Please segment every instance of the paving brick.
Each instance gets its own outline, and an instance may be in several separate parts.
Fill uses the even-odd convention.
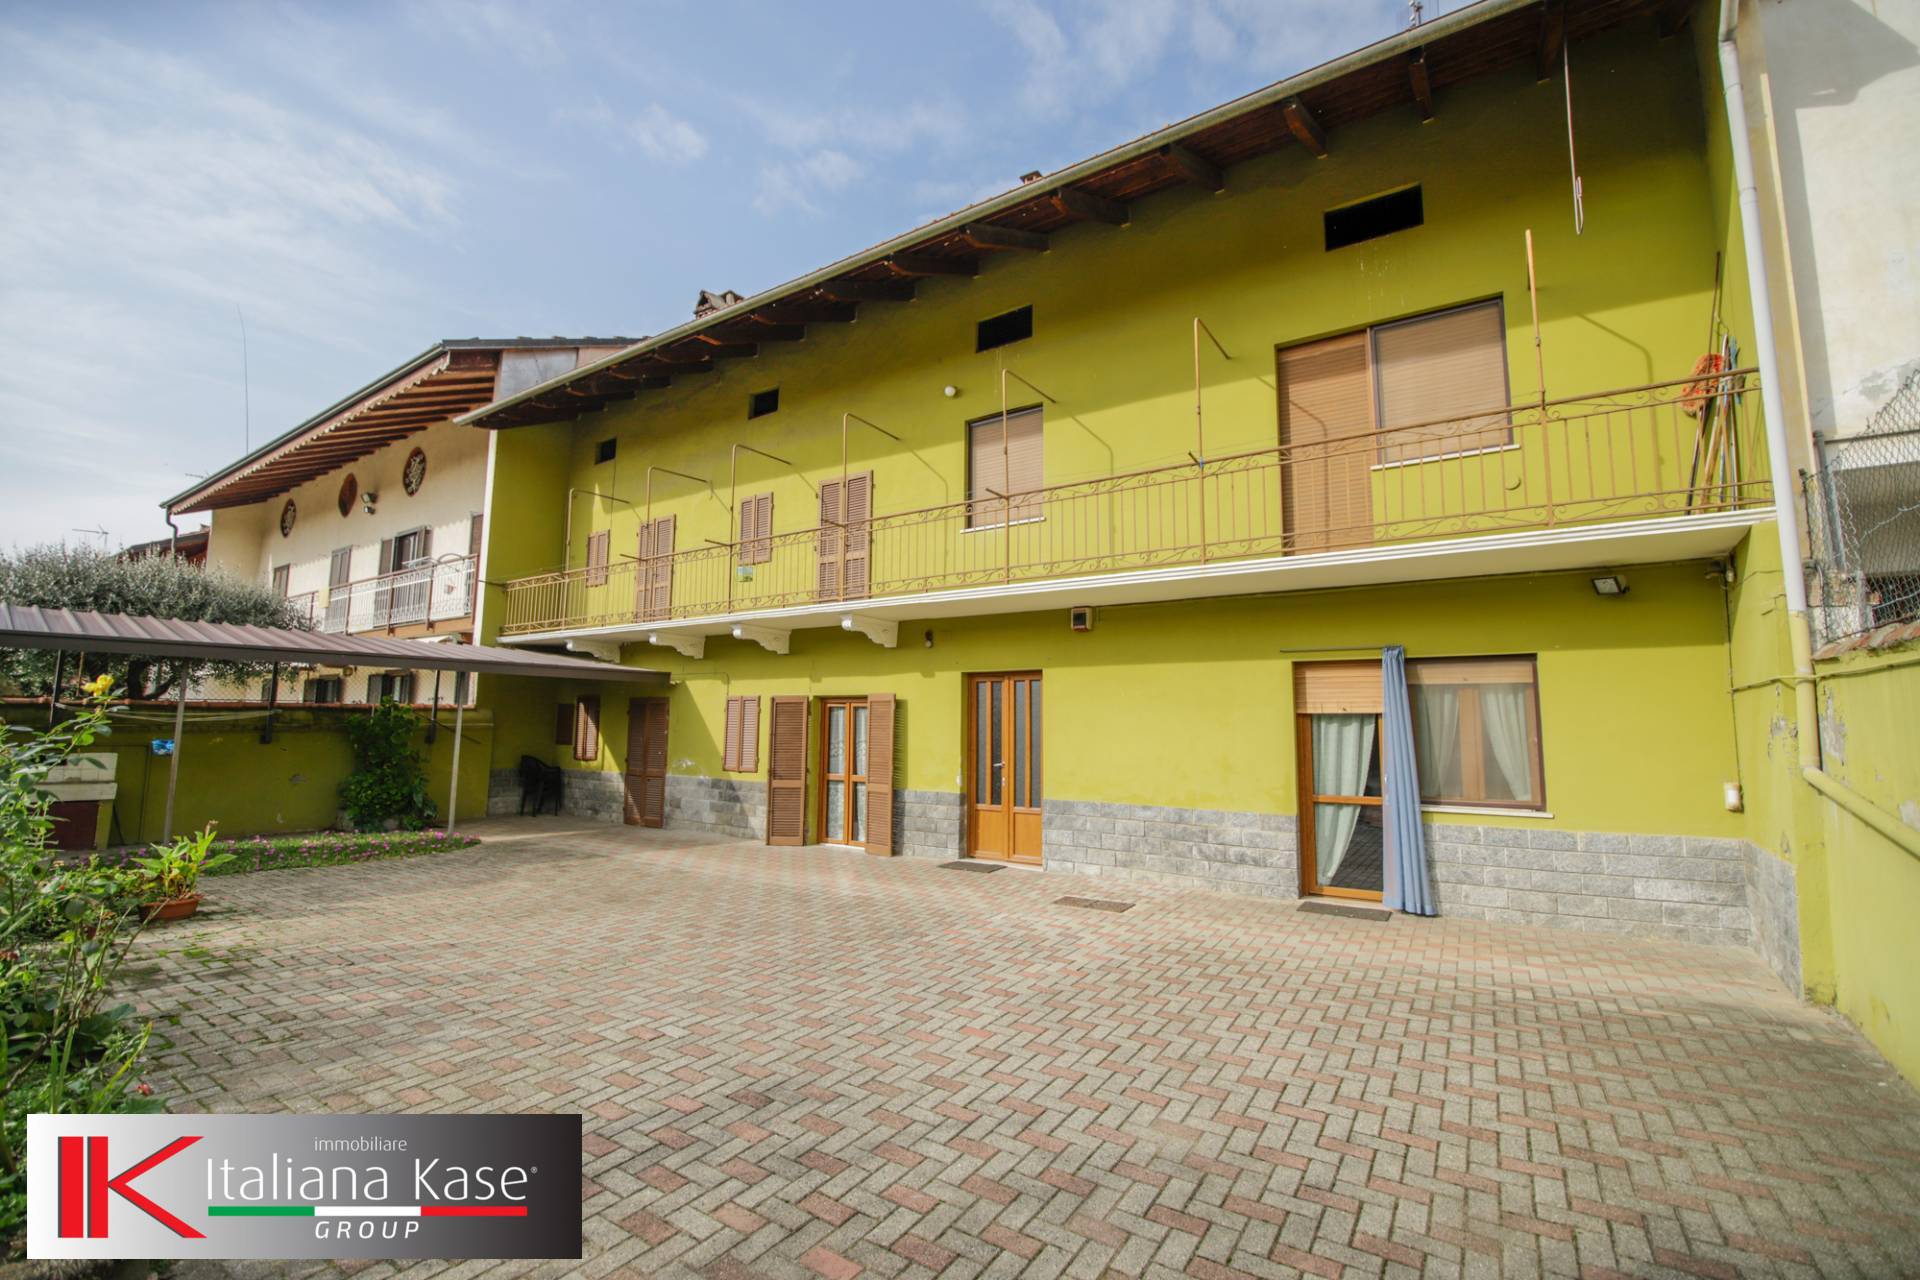
[[[218,879],[202,917],[146,934],[134,967],[148,1009],[176,1017],[153,1080],[177,1110],[564,1110],[584,1114],[584,1259],[547,1264],[249,1265],[234,1276],[690,1276],[713,1280],[1009,1277],[1568,1274],[1895,1274],[1920,1272],[1920,1103],[1852,1031],[1792,999],[1752,956],[1611,932],[1539,929],[1454,915],[1379,924],[1297,914],[1289,904],[1213,892],[1243,865],[1223,854],[1203,882],[1176,874],[1183,840],[1242,850],[1257,870],[1293,833],[1240,815],[1163,811],[1154,823],[1085,805],[1060,830],[1084,850],[1105,837],[1132,842],[1128,913],[1101,916],[1056,905],[1077,883],[1063,872],[957,876],[927,862],[551,820],[489,822],[480,849],[428,858]],[[1584,835],[1578,849],[1497,828],[1446,828],[1473,848],[1473,888],[1501,911],[1583,893],[1555,875],[1647,876],[1673,895],[1649,921],[1595,917],[1605,927],[1658,923],[1678,907],[1712,936],[1741,863],[1737,844]]]

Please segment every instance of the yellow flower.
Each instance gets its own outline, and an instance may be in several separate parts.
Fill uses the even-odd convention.
[[[82,690],[90,696],[95,697],[104,697],[110,690],[113,683],[113,677],[109,674],[103,673],[91,681],[86,682],[81,685]]]

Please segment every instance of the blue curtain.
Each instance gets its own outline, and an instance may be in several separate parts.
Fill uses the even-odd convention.
[[[1403,647],[1395,645],[1382,650],[1383,704],[1382,726],[1384,739],[1383,810],[1385,853],[1383,905],[1406,913],[1430,916],[1437,914],[1429,881],[1420,809],[1420,794]]]

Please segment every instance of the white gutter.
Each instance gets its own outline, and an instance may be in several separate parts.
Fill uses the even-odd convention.
[[[1787,447],[1786,415],[1774,328],[1769,271],[1761,235],[1761,215],[1735,34],[1739,0],[1721,0],[1718,49],[1755,328],[1754,337],[1764,410],[1792,658],[1798,762],[1804,780],[1818,792],[1907,852],[1920,856],[1920,833],[1823,770],[1817,695],[1798,509]]]

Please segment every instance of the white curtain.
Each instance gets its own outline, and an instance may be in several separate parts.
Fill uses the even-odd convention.
[[[1365,787],[1374,744],[1375,718],[1372,714],[1317,714],[1312,717],[1313,789],[1319,795],[1359,796]],[[1358,805],[1316,804],[1314,813],[1315,863],[1318,880],[1324,885],[1332,880],[1350,845],[1359,815]]]
[[[1459,752],[1459,692],[1455,687],[1415,685],[1411,687],[1417,767],[1423,798],[1438,799],[1457,797],[1461,794],[1461,764]]]
[[[1482,720],[1490,754],[1500,778],[1488,777],[1490,799],[1497,785],[1504,782],[1504,791],[1496,798],[1518,800],[1532,799],[1532,782],[1528,744],[1527,688],[1517,685],[1486,685],[1479,690]]]

